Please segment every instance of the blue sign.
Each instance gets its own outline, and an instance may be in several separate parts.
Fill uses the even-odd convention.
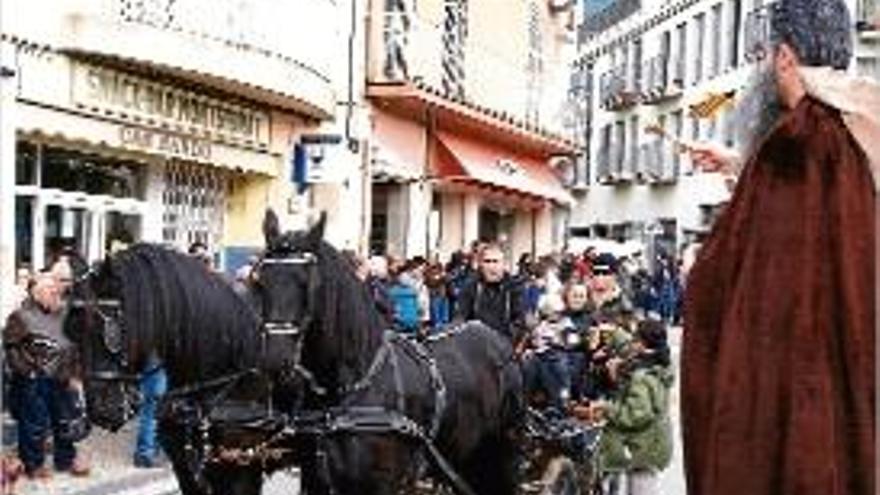
[[[300,144],[295,144],[292,156],[292,175],[291,179],[293,183],[297,185],[297,193],[302,194],[309,186],[307,179],[308,175],[308,160],[305,148]]]

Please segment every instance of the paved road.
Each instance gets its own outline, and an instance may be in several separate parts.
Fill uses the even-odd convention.
[[[661,485],[663,489],[662,495],[686,495],[686,485],[684,480],[680,423],[680,417],[679,398],[680,370],[681,328],[672,328],[669,334],[670,345],[672,350],[672,358],[675,365],[676,377],[675,384],[671,398],[671,410],[674,433],[674,452],[672,464],[661,476]]]

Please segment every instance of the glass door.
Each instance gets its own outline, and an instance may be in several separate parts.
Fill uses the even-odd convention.
[[[35,259],[41,259],[43,268],[51,265],[60,253],[62,248],[72,247],[90,263],[101,259],[114,251],[128,246],[141,240],[144,211],[144,206],[141,202],[107,197],[53,192],[49,194],[43,194],[39,200],[42,228],[42,242],[37,244],[38,253],[34,253]]]
[[[43,204],[43,240],[41,246],[43,266],[49,268],[61,253],[62,249],[68,247],[73,249],[89,260],[95,259],[99,253],[94,252],[93,244],[93,237],[96,231],[95,217],[94,212],[90,210],[87,204],[72,204],[68,201],[60,200],[54,200]]]

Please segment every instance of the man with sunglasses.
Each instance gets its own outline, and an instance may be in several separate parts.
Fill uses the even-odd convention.
[[[518,343],[522,336],[525,326],[525,305],[522,286],[507,272],[503,250],[496,244],[487,244],[478,252],[478,273],[463,288],[456,305],[454,321],[479,320],[508,338],[513,343]]]
[[[844,0],[781,0],[752,15],[752,20],[765,23],[750,32],[767,34],[748,43],[756,64],[754,88],[740,102],[740,126],[746,131],[742,171],[728,207],[717,221],[688,277],[682,363],[682,422],[686,478],[690,495],[867,495],[875,493],[875,394],[876,194],[875,167],[880,164],[880,90],[875,83],[851,78],[844,72],[852,58],[853,24]],[[732,167],[722,155],[694,155],[709,168]]]

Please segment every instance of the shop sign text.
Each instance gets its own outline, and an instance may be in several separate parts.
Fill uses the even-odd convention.
[[[183,133],[250,143],[263,147],[269,146],[269,113],[240,104],[226,101],[160,83],[141,77],[102,67],[77,64],[74,70],[74,102],[80,106],[108,111],[126,119],[137,117],[139,124],[154,127],[151,122],[174,126]]]
[[[210,141],[167,132],[131,126],[120,126],[119,131],[120,140],[123,146],[130,149],[132,148],[155,153],[198,161],[207,161],[211,159],[212,147]]]

